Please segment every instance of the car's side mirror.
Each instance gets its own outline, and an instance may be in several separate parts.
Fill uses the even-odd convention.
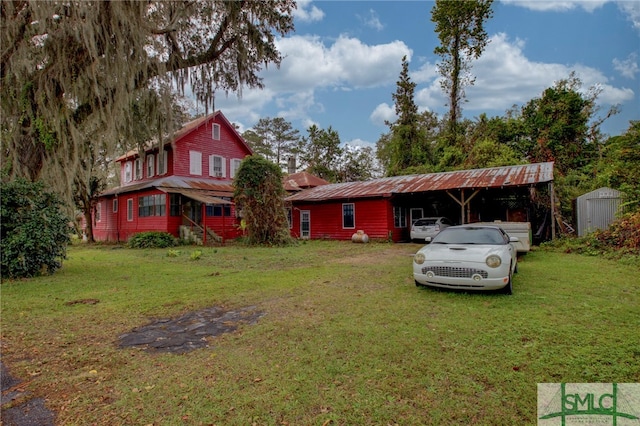
[[[518,237],[510,236],[509,241],[509,242],[513,243],[515,242],[519,242],[519,238]]]

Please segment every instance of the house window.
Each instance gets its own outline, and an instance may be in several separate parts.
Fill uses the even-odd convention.
[[[170,216],[181,216],[182,212],[181,198],[180,194],[170,194]]]
[[[125,163],[125,168],[124,181],[127,183],[132,181],[132,164],[130,161]]]
[[[355,207],[353,203],[346,203],[342,205],[343,228],[355,228]]]
[[[226,165],[225,158],[220,156],[212,155],[209,158],[209,172],[210,176],[219,177],[226,177]]]
[[[112,211],[113,213],[117,213],[118,209],[118,200],[117,198],[113,200],[112,207]]]
[[[394,227],[397,228],[404,228],[407,226],[406,221],[406,212],[404,207],[397,207],[397,206],[393,208],[394,218]]]
[[[166,206],[166,194],[159,194],[155,195],[139,197],[139,208],[138,217],[165,216]]]
[[[100,222],[101,220],[101,209],[102,203],[98,203],[96,204],[95,213],[95,220],[96,222]]]
[[[241,164],[242,159],[231,159],[231,166],[230,177],[233,178],[234,178]]]
[[[163,175],[167,173],[168,165],[168,152],[164,149],[161,156],[160,153],[157,158],[157,163],[158,161],[157,167],[158,173],[159,175]]]
[[[151,155],[147,155],[146,162],[147,160],[147,177],[151,177],[154,176],[155,172],[155,159],[154,155],[150,154]]]
[[[206,204],[206,217],[220,217],[224,215],[226,217],[231,216],[231,204]],[[229,198],[223,197],[224,200],[229,200]]]
[[[142,159],[138,158],[135,161],[135,173],[134,178],[135,180],[139,180],[142,179],[143,175],[142,174]]]
[[[127,202],[127,221],[133,221],[133,199],[128,199]]]
[[[190,161],[190,174],[195,175],[202,175],[202,154],[201,152],[193,151],[189,151]]]
[[[220,140],[220,125],[218,124],[213,124],[212,134],[212,138],[215,140]]]

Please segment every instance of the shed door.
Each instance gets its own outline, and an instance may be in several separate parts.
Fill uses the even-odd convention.
[[[300,228],[301,226],[300,232],[301,238],[310,238],[310,211],[306,210],[302,210],[304,211],[300,211]]]

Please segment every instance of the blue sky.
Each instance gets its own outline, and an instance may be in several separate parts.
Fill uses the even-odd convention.
[[[434,3],[429,1],[300,1],[295,16],[296,31],[276,43],[284,57],[280,68],[270,67],[262,73],[265,86],[263,90],[243,90],[241,97],[219,94],[214,105],[243,131],[250,128],[262,117],[283,117],[305,136],[310,125],[337,130],[343,143],[358,146],[373,145],[388,129],[383,122],[395,119],[392,95],[395,91],[403,55],[408,56],[410,77],[416,83],[415,100],[420,110],[434,111],[441,117],[447,110],[445,97],[440,88],[436,66],[439,58],[432,52],[439,43],[430,12]],[[629,126],[629,120],[640,120],[640,1],[538,1],[496,0],[493,5],[494,17],[485,25],[491,41],[480,59],[473,63],[472,74],[476,76],[475,85],[466,89],[467,101],[463,106],[463,116],[472,119],[485,112],[489,116],[501,116],[514,105],[522,106],[574,71],[583,83],[583,91],[597,86],[601,92],[598,98],[602,116],[613,105],[619,105],[621,112],[605,122],[601,130],[610,135],[622,134]]]

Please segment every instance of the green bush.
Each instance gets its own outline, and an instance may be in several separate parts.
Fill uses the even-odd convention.
[[[0,249],[2,254],[1,265],[1,277],[21,278],[53,273],[62,266],[62,262],[66,257],[67,246],[70,241],[70,234],[69,220],[61,210],[62,203],[57,195],[46,191],[42,182],[32,183],[20,178],[16,180],[1,183],[0,221],[2,225]]]
[[[151,231],[149,232],[144,232],[133,235],[128,241],[127,246],[130,248],[163,248],[176,246],[176,240],[171,233],[155,231]]]
[[[567,253],[576,253],[595,256],[603,256],[609,258],[635,257],[637,262],[640,258],[640,210],[622,215],[617,219],[605,230],[598,230],[582,237],[567,237],[542,244],[542,247]]]

